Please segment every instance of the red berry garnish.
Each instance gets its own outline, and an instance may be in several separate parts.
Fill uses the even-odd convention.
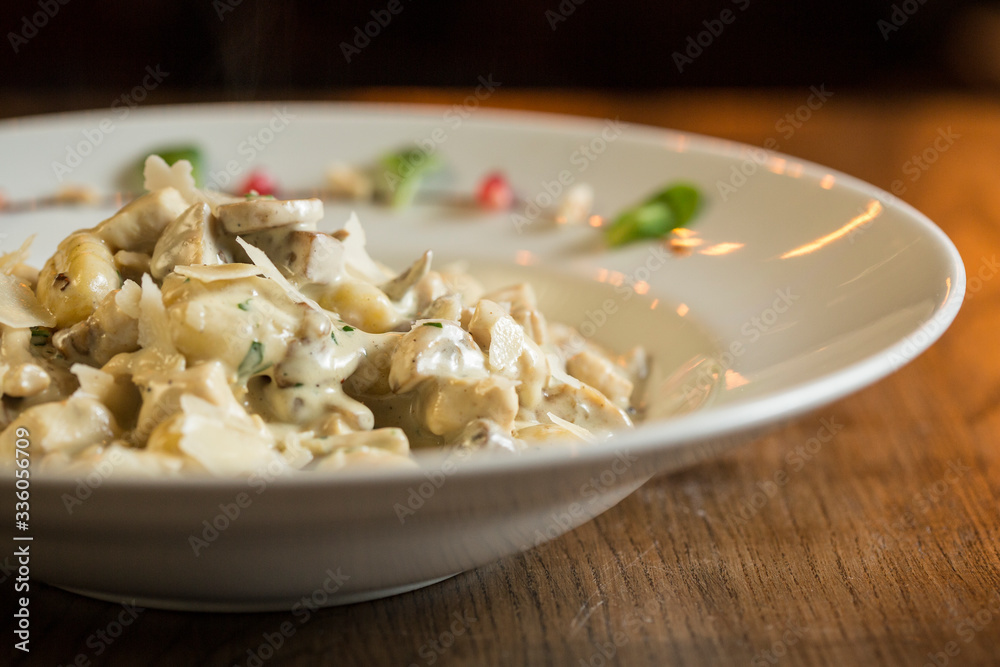
[[[277,188],[276,182],[269,172],[262,169],[254,169],[250,174],[239,190],[239,194],[247,194],[254,190],[260,196],[270,195],[274,195]]]
[[[486,176],[479,184],[475,198],[481,207],[493,210],[508,210],[514,202],[514,192],[505,175],[500,172],[495,172]]]

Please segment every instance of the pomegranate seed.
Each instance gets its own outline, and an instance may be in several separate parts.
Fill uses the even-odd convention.
[[[505,176],[499,172],[495,172],[488,175],[481,181],[476,194],[477,203],[484,208],[495,210],[507,210],[512,206],[514,199],[513,189]]]

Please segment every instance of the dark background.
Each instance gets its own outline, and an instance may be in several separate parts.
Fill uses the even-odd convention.
[[[266,3],[249,0],[67,0],[16,0],[0,7],[0,94],[54,89],[127,90],[141,81],[146,66],[159,66],[169,74],[168,87],[211,91],[216,96],[246,99],[289,90],[310,90],[379,85],[466,86],[489,73],[506,86],[526,86],[655,89],[667,88],[826,85],[880,91],[990,84],[994,64],[982,65],[1000,39],[993,30],[998,3],[945,0],[844,0],[811,4],[793,0],[691,0],[669,4],[647,0],[586,0],[577,6],[570,0],[513,0],[493,3],[399,0],[402,10],[348,62],[340,46],[389,4],[389,0]],[[681,72],[672,57],[727,8],[736,18]],[[58,10],[15,51],[10,36],[32,34],[24,25],[46,8]],[[890,19],[895,8],[913,12],[886,40],[877,22]],[[552,28],[551,21],[561,4],[574,11]]]

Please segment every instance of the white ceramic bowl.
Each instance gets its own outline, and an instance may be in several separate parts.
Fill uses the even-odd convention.
[[[507,171],[523,199],[544,204],[569,182],[587,182],[596,190],[598,212],[608,216],[676,178],[698,183],[710,202],[693,227],[688,256],[670,254],[651,241],[608,252],[594,229],[557,227],[538,218],[518,230],[510,215],[425,205],[400,213],[369,207],[357,210],[368,230],[372,255],[401,267],[429,248],[439,261],[468,259],[472,269],[493,282],[527,277],[536,283],[545,311],[620,350],[639,342],[654,352],[662,372],[650,390],[652,419],[633,431],[592,446],[557,445],[520,456],[428,456],[422,470],[343,475],[306,475],[293,480],[130,480],[113,472],[80,479],[33,477],[31,489],[32,576],[54,585],[107,599],[138,599],[142,605],[186,609],[279,609],[360,601],[412,589],[557,537],[617,503],[654,474],[687,466],[756,437],[762,430],[840,398],[888,375],[932,344],[956,316],[966,287],[962,262],[953,245],[926,217],[884,191],[823,167],[729,142],[622,123],[531,114],[476,111],[467,119],[447,108],[322,104],[156,107],[123,114],[121,109],[8,121],[0,124],[0,189],[17,201],[51,194],[63,180],[113,192],[125,165],[166,144],[196,143],[204,148],[217,184],[227,168],[243,177],[252,166],[265,165],[287,186],[320,187],[330,162],[365,163],[388,150],[416,141],[444,157],[451,171],[436,187],[469,194],[486,171]],[[111,211],[83,207],[3,214],[0,218],[0,250],[9,251],[31,232],[40,233],[32,258],[39,265],[68,231],[94,224]],[[350,212],[341,205],[327,206],[327,223],[337,228]],[[12,493],[10,476],[3,478],[3,494]],[[192,537],[206,541],[195,556]]]

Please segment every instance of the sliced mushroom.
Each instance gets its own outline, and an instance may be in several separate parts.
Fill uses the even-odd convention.
[[[393,301],[400,301],[409,290],[429,272],[431,264],[432,256],[431,251],[427,251],[419,258],[405,271],[381,286],[382,291]]]
[[[446,295],[436,298],[420,315],[420,319],[435,319],[459,321],[462,314],[462,305],[459,295]]]
[[[452,295],[456,297],[460,306],[462,305],[461,296],[452,292],[448,287],[439,273],[431,270],[414,285],[417,303],[417,307],[419,311],[425,310],[436,300],[442,297]]]
[[[85,320],[55,333],[52,338],[53,346],[71,360],[78,361],[89,357],[101,367],[117,354],[139,350],[137,318],[123,310],[119,298],[120,290],[115,290],[107,295],[95,311]],[[130,290],[137,290],[135,283],[129,282]]]
[[[150,272],[155,279],[161,280],[177,266],[204,265],[215,265],[224,263],[227,259],[224,252],[220,251],[213,234],[213,218],[209,205],[205,203],[198,203],[187,209],[173,221],[167,225],[155,247],[150,264]]]
[[[247,242],[263,250],[276,266],[285,268],[300,283],[333,284],[342,274],[344,248],[342,243],[331,235],[324,232],[277,229],[246,234],[244,237]]]
[[[149,254],[124,250],[120,250],[113,254],[114,262],[122,276],[123,280],[131,280],[137,283],[141,281],[142,274],[150,272],[150,264],[151,258]]]
[[[397,393],[411,391],[424,381],[435,377],[483,378],[488,375],[483,353],[469,334],[452,322],[418,322],[402,339],[394,351],[388,379],[390,388]]]
[[[124,207],[113,216],[100,223],[93,231],[99,237],[115,252],[119,250],[126,250],[151,254],[164,228],[189,207],[188,203],[175,188],[164,188],[141,196]]]
[[[262,199],[258,198],[219,206],[217,210],[217,215],[224,229],[231,234],[243,234],[282,227],[295,226],[299,229],[315,230],[315,225],[323,216],[323,204],[319,199],[285,200]]]

